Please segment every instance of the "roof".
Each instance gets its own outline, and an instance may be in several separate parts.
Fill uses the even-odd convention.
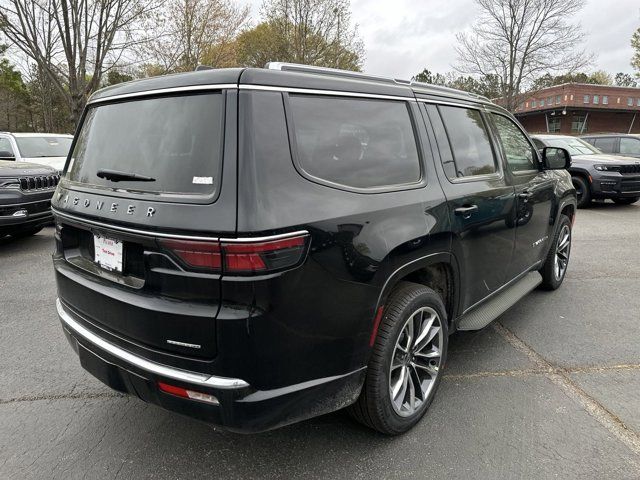
[[[0,132],[6,134],[11,135],[17,138],[30,137],[38,137],[36,138],[45,137],[64,137],[73,138],[73,135],[67,134],[45,133],[29,132],[31,133],[23,132]]]
[[[269,63],[266,68],[248,68],[204,69],[192,72],[155,77],[114,85],[98,91],[90,98],[90,102],[105,100],[118,96],[127,96],[145,92],[164,91],[174,89],[202,89],[208,86],[224,85],[230,87],[254,86],[292,89],[321,90],[389,96],[404,98],[427,97],[446,98],[475,103],[492,104],[487,98],[459,90],[428,84],[372,75],[364,73],[285,63]]]
[[[640,134],[636,134],[618,133],[610,132],[612,133],[597,133],[591,134],[581,135],[581,137],[595,138],[600,137],[613,137],[611,136],[620,137],[632,137],[636,138],[640,137]]]

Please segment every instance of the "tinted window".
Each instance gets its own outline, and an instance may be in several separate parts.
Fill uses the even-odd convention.
[[[13,150],[11,146],[11,142],[6,138],[0,138],[0,152],[7,152],[2,154],[6,156],[6,153],[11,154],[7,156],[14,156]]]
[[[633,138],[626,137],[622,137],[620,140],[620,153],[625,154],[640,155],[640,140]]]
[[[300,167],[311,176],[334,183],[357,188],[367,188],[414,183],[419,181],[421,176],[417,146],[407,102],[382,100],[342,98],[304,95],[290,95],[289,100]]]
[[[23,158],[63,157],[67,157],[72,142],[72,138],[66,137],[48,137],[16,137],[16,142],[19,150]]]
[[[496,166],[489,135],[480,112],[474,109],[468,109],[456,107],[440,106],[440,110],[452,149],[456,170],[456,175],[460,177],[496,173]]]
[[[222,128],[224,104],[222,94],[213,94],[167,97],[138,100],[93,107],[88,111],[74,149],[69,174],[71,181],[131,190],[169,193],[208,194],[214,192],[221,160]],[[154,181],[148,182],[122,181],[115,183],[96,175],[99,169],[110,169],[152,177]]]
[[[498,134],[508,165],[512,171],[518,171],[537,170],[535,155],[533,148],[521,130],[509,119],[501,115],[492,114]]]
[[[613,153],[615,144],[615,138],[610,137],[608,138],[597,138],[588,142],[591,143],[600,150],[606,153]]]

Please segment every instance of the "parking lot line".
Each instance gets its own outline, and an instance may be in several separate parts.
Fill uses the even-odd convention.
[[[640,455],[640,438],[637,433],[627,427],[619,418],[579,387],[568,377],[568,373],[565,369],[556,367],[499,322],[494,322],[491,327],[514,348],[524,354],[537,366],[540,371],[546,371],[545,376],[562,389],[565,395],[581,406],[586,412],[629,448],[635,454]],[[636,369],[637,365],[625,365]]]

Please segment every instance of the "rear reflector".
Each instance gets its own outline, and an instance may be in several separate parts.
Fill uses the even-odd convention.
[[[303,260],[309,235],[305,234],[278,240],[256,242],[246,241],[206,242],[175,240],[159,240],[160,245],[172,251],[188,267],[230,274],[262,274],[281,270],[295,266]]]
[[[212,395],[200,392],[198,392],[167,384],[162,382],[158,382],[158,386],[161,391],[180,397],[189,399],[196,400],[208,403],[218,405],[219,403],[216,397]]]

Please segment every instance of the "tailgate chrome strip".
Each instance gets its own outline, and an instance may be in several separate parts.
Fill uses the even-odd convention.
[[[127,363],[154,374],[186,382],[197,385],[222,389],[232,389],[248,387],[248,383],[240,379],[212,376],[205,374],[178,369],[150,361],[127,351],[105,340],[92,332],[73,319],[64,308],[59,298],[56,301],[57,312],[64,325],[73,331],[73,332],[92,344]]]

